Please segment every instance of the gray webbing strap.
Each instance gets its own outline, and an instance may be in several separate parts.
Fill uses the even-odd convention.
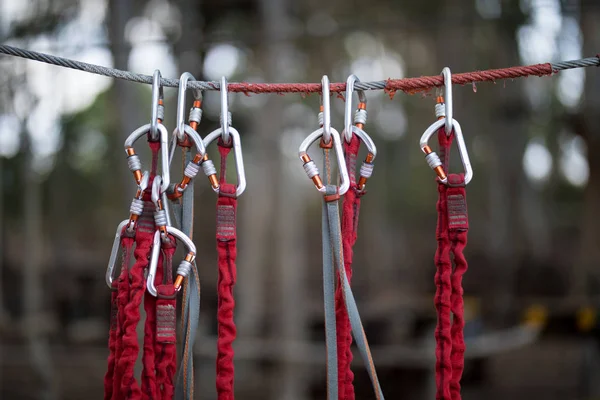
[[[327,215],[325,217],[328,221],[328,232],[322,233],[328,236],[328,243],[331,247],[329,251],[334,257],[333,261],[340,276],[345,302],[354,338],[372,383],[377,400],[385,400],[383,395],[378,379],[371,353],[352,291],[345,272],[339,210],[337,201],[332,201],[328,202],[324,202]],[[336,195],[338,188],[332,185],[326,185],[326,195]]]
[[[175,389],[175,400],[192,400],[193,396],[194,388],[193,347],[199,320],[200,304],[200,281],[195,262],[190,276],[185,279],[185,284],[186,300],[183,305],[182,319],[183,323],[182,330],[183,337],[179,364]],[[172,206],[176,223],[182,232],[190,237],[192,234],[194,214],[194,186],[192,182],[187,187],[183,194],[181,204],[174,202]],[[192,154],[189,149],[185,153],[184,166],[192,159]]]
[[[323,279],[324,301],[325,327],[327,358],[327,398],[331,400],[338,400],[338,363],[336,333],[335,296],[335,275],[334,256],[332,253],[332,249],[330,233],[331,229],[328,217],[328,205],[323,199],[322,218],[322,235],[323,257]],[[336,187],[332,185],[335,194]]]

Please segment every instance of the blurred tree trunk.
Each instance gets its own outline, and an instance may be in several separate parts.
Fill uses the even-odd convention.
[[[139,126],[140,117],[136,105],[135,91],[130,83],[120,79],[114,79],[110,98],[112,107],[111,117],[118,132],[114,137],[115,143],[110,147],[119,148],[131,132]],[[109,0],[108,8],[109,12],[107,24],[110,43],[110,48],[114,62],[114,67],[118,69],[127,70],[130,50],[130,46],[125,42],[125,29],[127,22],[134,16],[133,9],[133,0]],[[130,174],[123,172],[119,178],[121,188],[119,191],[123,207],[127,209],[131,200],[132,188]],[[119,167],[114,173],[126,170]]]
[[[600,240],[598,234],[598,221],[600,221],[600,158],[597,154],[600,154],[600,75],[597,69],[589,68],[586,72],[586,79],[584,101],[581,114],[574,119],[574,129],[577,134],[581,134],[586,141],[587,146],[589,169],[589,179],[584,196],[584,202],[581,226],[581,237],[578,261],[569,267],[572,273],[571,295],[588,295],[590,287],[590,275],[597,278],[598,260],[600,260]],[[600,27],[597,23],[600,17],[600,10],[593,1],[582,1],[581,18],[581,24],[584,40],[583,53],[587,56],[597,54],[600,48]]]
[[[482,292],[488,294],[484,307],[484,314],[491,316],[491,320],[499,323],[506,320],[506,316],[510,309],[513,293],[513,282],[519,255],[518,251],[522,226],[519,211],[519,200],[526,184],[521,161],[527,143],[526,124],[524,118],[527,109],[521,85],[507,81],[502,87],[489,88],[494,91],[487,107],[486,118],[481,118],[480,125],[484,132],[493,132],[489,139],[490,148],[487,153],[488,169],[486,178],[489,192],[488,205],[490,216],[487,235],[487,258],[492,269],[489,289]],[[516,25],[508,14],[499,20],[489,39],[495,45],[486,56],[491,65],[504,66],[518,65],[520,61],[515,33]]]
[[[22,292],[23,296],[23,327],[28,346],[30,361],[36,377],[41,384],[37,398],[48,400],[59,399],[57,383],[55,379],[54,368],[51,361],[51,356],[46,335],[44,312],[45,296],[42,282],[44,273],[43,266],[44,237],[42,229],[42,220],[41,177],[33,169],[32,163],[33,156],[31,152],[30,140],[26,134],[26,152],[28,159],[24,167],[25,183],[24,204],[24,242],[28,251],[23,258]]]
[[[306,340],[306,293],[304,285],[305,258],[303,251],[306,247],[304,241],[304,213],[305,207],[303,189],[294,184],[294,175],[291,170],[296,165],[291,165],[282,153],[280,144],[282,139],[284,102],[281,97],[269,95],[257,127],[261,134],[257,138],[261,154],[258,159],[265,161],[261,181],[267,186],[259,189],[270,197],[269,211],[265,210],[264,222],[273,227],[271,233],[279,242],[279,247],[275,249],[272,267],[267,276],[262,277],[270,286],[279,288],[268,295],[273,307],[268,314],[276,316],[272,331],[277,339],[288,342],[302,340]],[[263,30],[264,45],[260,49],[263,61],[261,66],[267,81],[279,83],[282,79],[280,56],[289,53],[289,9],[291,2],[284,0],[261,0],[259,8]],[[302,367],[292,363],[287,358],[283,365],[274,373],[269,398],[281,400],[300,400],[306,398],[307,383],[304,379]],[[284,345],[282,349],[284,353],[292,354],[291,345]],[[273,225],[273,214],[277,216]]]
[[[174,46],[174,50],[179,66],[179,73],[190,72],[198,80],[202,80],[202,41],[204,36],[202,18],[199,11],[203,2],[196,0],[181,0],[178,5],[181,12],[182,23],[181,24],[181,36]],[[196,388],[202,382],[201,377],[211,376],[211,379],[215,374],[215,367],[209,363],[205,363],[199,362],[198,357],[193,351]],[[196,337],[196,341],[200,338],[208,336],[210,324],[205,322],[201,314]],[[192,189],[197,196],[198,190],[202,185],[192,185],[188,190]],[[192,92],[188,92],[186,108],[191,100]],[[190,236],[193,240],[193,227],[197,225],[193,224]],[[185,157],[185,150],[182,150],[182,162]],[[206,185],[201,191],[202,194],[206,189]],[[203,185],[206,181],[199,179]],[[194,202],[196,206],[197,203],[194,195]],[[191,150],[193,156],[195,150]],[[174,163],[175,169],[178,165]],[[182,168],[184,168],[183,161]]]

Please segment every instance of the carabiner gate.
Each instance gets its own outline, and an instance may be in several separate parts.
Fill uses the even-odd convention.
[[[436,173],[440,182],[447,185],[448,183],[447,174],[444,170],[443,165],[438,155],[432,150],[428,144],[429,139],[442,127],[446,125],[447,118],[443,118],[436,121],[431,125],[427,129],[423,134],[420,140],[420,148],[426,156],[425,158],[428,164]],[[451,132],[454,131],[461,159],[464,169],[464,184],[467,185],[471,180],[473,176],[473,171],[462,132],[460,125],[454,118],[451,122]]]
[[[152,124],[146,124],[137,129],[129,135],[124,144],[125,151],[127,156],[128,166],[134,177],[137,184],[140,185],[142,178],[142,163],[133,146],[135,142],[143,136],[151,131]],[[170,183],[169,166],[168,133],[166,129],[162,123],[158,123],[157,128],[160,134],[161,149],[162,183],[161,191],[166,191]]]
[[[242,153],[240,136],[237,130],[233,127],[229,127],[230,142],[233,147],[235,161],[236,165],[237,179],[236,197],[238,197],[245,191],[246,185],[246,181],[244,165]],[[205,148],[207,148],[214,141],[222,137],[223,129],[219,128],[208,134],[203,140]],[[213,179],[216,179],[216,170],[211,160],[203,161],[203,168],[207,161],[211,163],[207,167],[213,166],[214,172],[210,171],[214,178],[209,177],[213,186],[213,190],[218,193],[220,188],[216,180],[217,186],[213,185]],[[204,172],[208,175],[206,168]]]
[[[167,233],[173,236],[183,242],[187,249],[187,253],[185,257],[181,262],[177,270],[177,277],[174,283],[175,290],[179,291],[182,285],[183,281],[189,274],[194,266],[196,255],[196,247],[189,237],[179,230],[168,225],[166,228]],[[146,285],[149,293],[156,297],[158,295],[156,287],[154,282],[155,280],[159,257],[159,252],[161,248],[161,232],[157,230],[155,233],[153,241],[153,245]]]
[[[343,153],[340,135],[331,125],[329,102],[329,81],[327,76],[323,76],[322,83],[322,89],[323,91],[321,109],[318,117],[321,127],[310,134],[305,139],[300,145],[298,154],[300,159],[303,163],[303,167],[307,175],[313,182],[319,192],[325,193],[326,188],[320,176],[319,169],[308,154],[308,148],[321,137],[321,147],[328,148],[335,148],[336,157],[340,178],[340,185],[338,191],[340,196],[345,194],[349,188],[350,182],[347,168]],[[327,134],[331,137],[327,140]]]
[[[105,276],[106,283],[109,288],[112,289],[112,285],[114,278],[114,274],[116,261],[120,243],[121,236],[124,228],[128,225],[129,221],[130,220],[126,219],[121,222],[118,226],[116,232],[108,264],[107,270]]]
[[[366,157],[360,169],[360,177],[356,188],[361,192],[365,190],[367,180],[371,177],[374,167],[373,163],[377,154],[376,146],[370,136],[363,130],[367,119],[367,99],[363,90],[357,90],[359,103],[356,111],[354,115],[354,125],[352,125],[352,97],[355,82],[360,82],[357,76],[353,74],[348,77],[346,84],[346,103],[344,119],[345,125],[343,136],[347,143],[351,142],[354,133],[365,145],[368,152]]]

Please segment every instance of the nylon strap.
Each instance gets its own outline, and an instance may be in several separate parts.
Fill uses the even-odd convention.
[[[448,174],[448,186],[438,182],[438,190],[439,194],[437,206],[438,216],[436,235],[438,246],[435,257],[436,271],[435,279],[436,291],[434,299],[438,320],[435,333],[436,343],[436,400],[461,400],[460,381],[464,368],[464,354],[465,350],[464,335],[464,306],[463,299],[462,278],[468,267],[463,251],[467,243],[468,219],[464,174]],[[438,132],[440,155],[444,168],[448,171],[450,148],[454,134],[447,136],[443,127]],[[453,271],[451,254],[454,258],[454,269]],[[451,312],[453,317],[451,322]]]
[[[330,234],[331,230],[330,223],[328,216],[328,204],[323,197],[322,214],[322,241],[323,263],[323,285],[326,351],[327,357],[326,361],[327,369],[327,399],[337,399],[339,393],[338,366],[337,332],[336,321],[335,296],[336,280],[335,263]],[[328,184],[331,179],[330,156],[330,149],[323,149],[325,178]],[[333,193],[329,193],[330,185],[327,185],[328,190],[327,195],[333,195],[337,194],[337,188],[332,185]]]
[[[175,400],[193,400],[194,388],[193,345],[195,341],[195,337],[199,320],[200,304],[200,282],[195,262],[190,276],[186,278],[183,286],[182,305],[183,303],[182,322],[182,344],[179,364],[175,388]],[[191,239],[193,235],[194,205],[194,184],[189,184],[183,194],[181,203],[177,202],[172,202],[175,220],[181,231]],[[190,148],[184,148],[183,151],[184,156],[183,161],[184,166],[193,159]]]
[[[171,237],[171,243],[163,245],[164,265],[164,274],[161,284],[157,286],[157,290],[158,296],[156,302],[156,342],[155,351],[156,355],[157,389],[160,394],[160,399],[167,400],[172,400],[174,396],[174,384],[176,369],[176,356],[177,352],[176,343],[176,308],[177,304],[176,297],[176,293],[173,283],[173,266],[172,268],[173,257],[176,250],[176,239]]]
[[[327,235],[330,248],[333,255],[333,261],[340,277],[343,293],[344,300],[355,340],[360,353],[372,383],[377,400],[384,400],[384,398],[377,375],[371,353],[352,291],[345,272],[342,245],[342,241],[339,212],[337,200],[329,202],[325,202],[326,214],[328,221],[328,230]],[[335,195],[337,192],[337,186],[327,185],[326,190],[326,196]]]
[[[217,203],[216,222],[216,236],[218,256],[218,328],[216,374],[216,387],[219,400],[234,400],[234,352],[232,344],[236,336],[236,327],[234,321],[234,308],[235,304],[233,290],[236,280],[236,260],[237,254],[236,239],[236,214],[237,202],[235,185],[226,182],[226,163],[227,157],[232,147],[224,146],[219,138],[218,147],[221,157],[221,175],[220,189]]]
[[[363,192],[358,191],[355,173],[356,167],[356,162],[360,145],[360,140],[354,133],[350,142],[343,141],[345,159],[350,179],[350,186],[343,200],[341,225],[345,271],[349,283],[351,282],[353,257],[353,248],[357,238],[357,231],[361,199]],[[335,298],[337,334],[338,362],[339,400],[354,400],[355,396],[353,381],[354,375],[351,369],[353,354],[351,349],[352,339],[351,327],[343,297],[343,286],[338,272],[337,277],[338,285]]]
[[[120,396],[121,376],[117,371],[117,361],[121,358],[123,349],[122,332],[125,320],[124,308],[129,297],[129,267],[133,250],[134,239],[122,233],[120,245],[122,249],[121,268],[119,278],[113,281],[113,289],[111,295],[111,313],[109,337],[109,351],[108,366],[104,381],[105,386],[104,399],[109,400],[113,399],[118,400],[123,398]]]
[[[345,267],[338,201],[334,200],[339,191],[336,185],[330,185],[331,179],[330,156],[328,149],[324,149],[326,191],[323,202],[323,234],[324,290],[326,291],[327,282],[332,281],[335,289],[335,272],[339,276],[345,307],[356,343],[370,378],[377,400],[385,400],[381,389],[368,343],[353,294],[346,273]],[[329,341],[335,340],[335,322],[328,322],[326,317],[326,332],[333,330],[332,338],[326,337],[328,358],[328,390],[333,385],[334,393],[328,392],[328,398],[338,398],[337,387],[338,383],[337,370],[337,362],[329,362],[337,356],[337,348],[335,347],[335,353],[331,351]],[[327,317],[327,309],[335,309],[333,292],[330,299],[325,292],[325,308]],[[329,372],[334,371],[336,379],[331,379]],[[333,199],[328,201],[325,199]]]

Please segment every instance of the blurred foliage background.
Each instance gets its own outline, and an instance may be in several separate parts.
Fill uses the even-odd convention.
[[[468,189],[470,234],[467,252],[471,267],[465,277],[467,358],[463,387],[464,399],[591,399],[600,396],[597,312],[600,206],[600,73],[593,68],[561,72],[553,77],[523,79],[454,87],[454,116],[462,125],[476,174]],[[600,50],[600,3],[594,0],[323,1],[261,0],[0,0],[0,38],[3,43],[97,64],[149,74],[156,68],[172,79],[189,70],[197,79],[266,82],[318,82],[324,73],[335,83],[354,73],[363,81],[438,74],[445,65],[458,72],[595,56]],[[0,61],[0,393],[2,399],[67,399],[100,398],[107,354],[109,295],[103,276],[116,224],[125,217],[134,188],[121,146],[127,134],[150,119],[150,87],[4,56]],[[230,94],[233,124],[241,133],[249,188],[239,200],[236,371],[236,391],[239,399],[325,399],[325,361],[321,291],[320,200],[297,160],[297,145],[317,126],[318,96]],[[387,399],[434,398],[433,311],[436,185],[418,147],[419,136],[433,120],[434,92],[390,97],[382,92],[370,92],[367,131],[379,146],[375,171],[362,205],[353,284]],[[214,194],[203,179],[197,181],[195,234],[203,292],[200,333],[196,346],[197,398],[215,399],[214,366],[216,325],[216,255],[214,241]],[[218,126],[219,94],[205,93],[202,136]],[[367,374],[358,361],[355,367],[357,398],[371,398]],[[177,90],[166,89],[166,127],[174,129]],[[343,129],[343,101],[332,96],[333,127]]]

